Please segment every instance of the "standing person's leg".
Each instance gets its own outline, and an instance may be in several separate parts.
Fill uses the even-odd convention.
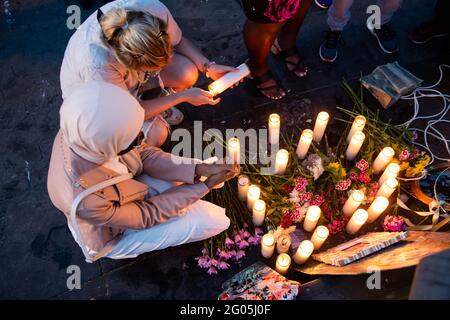
[[[248,20],[247,20],[244,27],[244,39],[248,52],[249,60],[248,62],[252,75],[257,81],[256,85],[259,91],[265,96],[271,99],[279,99],[284,97],[286,93],[277,83],[275,79],[271,76],[268,65],[268,57],[272,46],[281,28],[282,24],[273,23],[267,24],[258,23]]]
[[[395,12],[401,7],[402,1],[403,0],[378,0],[376,4],[380,7],[381,15],[381,25],[385,25],[385,24],[390,22]]]
[[[334,0],[332,5],[329,8],[327,12],[327,23],[329,28],[334,31],[341,31],[344,29],[351,17],[350,9],[353,4],[354,0]]]
[[[283,26],[274,45],[277,52],[273,52],[280,54],[285,59],[288,69],[294,72],[299,77],[305,76],[307,72],[307,67],[302,64],[302,59],[296,49],[296,42],[298,33],[308,11],[313,1],[314,0],[303,0],[300,4],[299,8],[296,14],[288,20],[286,22]]]
[[[393,53],[398,51],[398,45],[396,39],[395,34],[391,27],[389,23],[391,21],[392,17],[397,10],[401,7],[402,0],[378,0],[377,4],[380,8],[381,15],[380,20],[381,25],[379,29],[368,26],[369,30],[376,38],[380,47],[384,52],[389,53]]]
[[[338,55],[338,44],[342,31],[345,27],[350,19],[351,16],[350,9],[353,4],[353,0],[334,0],[332,5],[329,8],[327,14],[327,20],[328,28],[327,32],[326,39],[320,47],[319,51],[319,55],[322,60],[326,62],[334,62]]]
[[[447,36],[450,32],[450,0],[438,0],[434,9],[434,16],[432,20],[424,22],[410,32],[409,38],[413,43],[418,44],[422,44],[427,42],[433,38]]]

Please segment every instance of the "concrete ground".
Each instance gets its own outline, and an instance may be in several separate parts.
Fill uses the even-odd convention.
[[[63,216],[52,206],[46,191],[46,178],[52,142],[58,127],[58,111],[62,101],[59,83],[59,70],[67,41],[73,32],[66,27],[66,8],[78,0],[2,0],[3,10],[0,26],[0,133],[0,186],[0,298],[113,299],[143,298],[148,299],[215,299],[224,280],[259,259],[258,249],[253,247],[241,263],[216,276],[209,276],[197,267],[193,258],[199,254],[202,243],[195,243],[145,255],[136,259],[121,261],[102,260],[92,264],[85,264],[81,251],[72,238]],[[412,45],[406,37],[408,30],[432,15],[433,0],[407,0],[392,22],[398,34],[400,53],[392,55],[384,54],[364,26],[366,18],[365,9],[370,1],[358,1],[352,10],[353,18],[344,33],[344,40],[337,63],[331,65],[323,63],[317,55],[326,25],[326,12],[313,6],[300,32],[298,45],[310,70],[307,78],[298,81],[289,76],[280,62],[271,58],[271,64],[281,76],[286,86],[292,90],[289,97],[279,102],[273,102],[256,95],[247,83],[226,93],[221,104],[215,107],[192,108],[185,105],[186,119],[182,126],[190,129],[194,120],[203,120],[204,128],[257,128],[265,125],[268,113],[279,112],[289,127],[306,125],[317,111],[325,109],[333,113],[336,105],[348,105],[348,100],[340,86],[344,78],[356,87],[360,74],[367,74],[379,65],[396,60],[427,83],[435,82],[438,77],[437,65],[449,62],[448,39],[437,39],[423,46]],[[164,0],[188,38],[193,40],[207,56],[221,63],[236,65],[247,59],[242,37],[242,27],[245,20],[239,0]],[[383,274],[383,290],[367,290],[364,277],[323,277],[316,286],[317,280],[293,274],[289,275],[303,282],[315,280],[311,285],[306,287],[301,297],[305,299],[335,298],[406,298],[414,271],[409,269]],[[82,271],[82,290],[68,291],[66,284],[66,268],[70,265],[79,265]],[[399,121],[412,115],[412,105],[403,102],[380,114],[387,120]],[[440,110],[439,102],[434,100],[427,105],[425,113]],[[330,123],[330,136],[338,136],[340,132],[334,121]],[[439,88],[448,93],[450,83],[447,78]],[[95,9],[83,11],[83,20]],[[369,103],[376,108],[378,104],[369,97]]]

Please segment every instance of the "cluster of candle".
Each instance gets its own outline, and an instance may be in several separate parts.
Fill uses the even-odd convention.
[[[314,126],[314,130],[304,129],[302,132],[297,146],[296,153],[299,159],[304,159],[306,156],[313,140],[317,143],[320,143],[324,135],[329,119],[329,114],[323,111],[318,113]]]

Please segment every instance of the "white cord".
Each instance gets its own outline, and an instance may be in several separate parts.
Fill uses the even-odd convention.
[[[431,157],[430,166],[435,160],[450,161],[450,158],[443,158],[438,156],[432,152],[429,146],[428,141],[429,135],[443,143],[447,152],[450,157],[450,148],[449,144],[450,140],[445,137],[435,126],[440,123],[450,123],[450,121],[443,119],[450,110],[450,94],[444,94],[434,88],[440,84],[443,78],[443,68],[450,68],[450,65],[439,65],[439,78],[437,82],[429,86],[425,86],[417,88],[411,93],[400,98],[404,100],[414,100],[414,114],[412,118],[397,126],[404,126],[412,130],[423,133],[424,137],[424,144],[413,142],[414,144],[422,147],[427,150]],[[435,98],[437,97],[442,98],[443,104],[443,108],[437,113],[427,116],[419,116],[420,108],[419,98]],[[428,119],[425,129],[413,128],[409,128],[412,122],[413,122],[419,119]],[[426,172],[417,178],[407,179],[410,180],[418,180],[426,176]],[[434,118],[439,117],[438,120]]]

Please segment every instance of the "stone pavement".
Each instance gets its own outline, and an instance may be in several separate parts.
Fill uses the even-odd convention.
[[[141,256],[137,259],[122,261],[103,260],[93,264],[85,264],[81,251],[73,240],[62,215],[52,206],[46,191],[46,177],[52,142],[58,127],[58,112],[61,102],[59,83],[59,70],[66,44],[72,32],[66,28],[66,8],[78,0],[2,0],[3,11],[0,23],[0,103],[1,107],[0,172],[0,298],[112,299],[129,298],[160,299],[215,299],[220,290],[220,284],[239,270],[258,260],[258,248],[251,249],[242,263],[216,276],[209,276],[197,267],[194,258],[201,251],[201,243],[191,244]],[[279,112],[289,127],[305,125],[318,111],[324,109],[333,113],[336,105],[348,105],[348,101],[340,86],[342,80],[347,79],[355,87],[360,74],[368,74],[378,65],[396,60],[427,83],[435,82],[438,76],[437,65],[449,62],[448,38],[433,41],[423,46],[412,45],[406,38],[407,31],[431,15],[433,0],[408,0],[394,18],[393,24],[397,32],[401,51],[391,57],[383,53],[365,27],[367,1],[358,1],[352,10],[353,19],[344,33],[345,41],[336,64],[328,65],[321,62],[317,52],[326,26],[326,13],[313,5],[300,33],[298,45],[311,71],[306,79],[296,80],[289,76],[280,62],[272,58],[270,63],[293,93],[282,102],[273,102],[256,95],[247,83],[225,93],[222,103],[215,107],[182,107],[187,115],[183,127],[192,128],[193,120],[202,120],[204,128],[258,128],[265,125],[268,113]],[[164,0],[188,38],[193,40],[206,55],[222,63],[236,65],[247,59],[241,32],[244,20],[239,0]],[[364,287],[365,277],[326,277],[321,286],[306,289],[302,297],[306,299],[330,298],[406,298],[415,268],[383,274],[383,291],[371,292]],[[383,119],[397,121],[412,115],[412,104],[402,102],[387,111],[381,111]],[[82,289],[69,291],[66,286],[66,268],[70,265],[80,265],[82,272]],[[433,101],[425,106],[429,113],[440,108],[439,101]],[[330,137],[339,136],[339,129],[332,120],[330,124]],[[440,88],[448,93],[449,83],[448,76]],[[94,10],[83,11],[83,19]],[[369,97],[371,105],[377,107],[376,102]],[[299,277],[302,282],[313,279]]]

